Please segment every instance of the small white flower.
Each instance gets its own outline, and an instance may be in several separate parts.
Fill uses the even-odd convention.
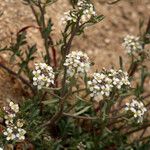
[[[86,146],[87,145],[85,145],[81,142],[77,145],[77,149],[80,150],[85,150]]]
[[[4,119],[9,120],[11,120],[17,115],[13,114],[8,114],[4,116]]]
[[[141,42],[139,37],[131,36],[132,35],[127,35],[124,39],[124,43],[121,45],[123,45],[125,49],[128,54],[135,54],[135,53],[143,51],[142,42]]]
[[[25,138],[26,131],[23,129],[19,128],[18,130],[18,134],[17,132],[16,137],[20,140],[24,140]]]
[[[70,21],[71,22],[76,22],[77,20],[77,12],[74,10],[70,11],[68,11],[64,13],[64,17],[62,18],[61,19],[62,24],[65,24]]]
[[[14,140],[16,137],[14,133],[13,134],[13,129],[11,128],[7,128],[6,131],[3,132],[3,133],[6,137],[6,139],[7,141]]]
[[[35,87],[36,85],[38,89],[40,89],[44,87],[48,87],[52,84],[54,84],[54,80],[55,76],[53,70],[53,68],[52,67],[47,65],[48,64],[42,63],[38,63],[40,64],[35,64],[35,70],[32,72],[34,76],[33,79],[33,84]]]
[[[16,113],[19,112],[19,108],[18,104],[15,104],[11,101],[9,104],[10,108]]]
[[[22,128],[24,125],[24,120],[22,119],[18,119],[17,122],[17,127]]]
[[[2,150],[4,149],[0,147],[0,150]]]
[[[147,110],[144,106],[142,102],[137,101],[133,99],[131,102],[132,103],[126,103],[126,107],[125,108],[126,111],[130,111],[133,115],[133,116],[137,121],[138,123],[142,123],[143,122],[143,118],[144,114]]]
[[[75,52],[77,51],[74,51],[72,52],[66,56],[66,59],[64,65],[65,66],[67,67],[67,72],[68,76],[72,77],[78,75],[83,75],[84,73],[89,71],[90,67],[90,63],[89,58],[86,53],[84,53],[81,51]]]

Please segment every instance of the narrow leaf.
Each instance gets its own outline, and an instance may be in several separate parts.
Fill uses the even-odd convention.
[[[88,106],[86,107],[80,111],[72,115],[76,116],[80,115],[84,113],[90,108],[92,107],[90,106]]]

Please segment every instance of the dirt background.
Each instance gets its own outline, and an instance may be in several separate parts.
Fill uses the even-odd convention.
[[[122,56],[125,62],[128,63],[128,58],[123,49],[121,45],[123,37],[128,34],[138,35],[139,31],[139,20],[143,19],[146,24],[150,15],[150,0],[123,0],[114,5],[108,5],[107,0],[92,0],[96,7],[97,13],[105,15],[105,19],[101,22],[85,30],[85,33],[81,36],[76,38],[73,43],[72,50],[77,50],[81,49],[87,52],[95,63],[95,69],[99,69],[99,70],[103,67],[109,68],[113,65],[118,67],[118,61],[119,56]],[[29,25],[36,25],[35,19],[31,12],[30,8],[22,3],[22,0],[0,0],[0,11],[2,14],[0,18],[0,47],[8,45],[10,41],[11,37],[15,36],[18,31],[22,28]],[[25,94],[22,86],[20,82],[11,76],[6,72],[0,68],[0,103],[6,101],[7,98],[10,98],[14,100],[19,101],[23,98]],[[47,9],[47,13],[46,18],[51,17],[55,28],[52,36],[55,42],[60,38],[60,33],[63,28],[60,22],[60,19],[65,11],[69,10],[68,0],[59,0]],[[28,29],[28,35],[29,41],[33,43],[37,43],[39,52],[42,51],[42,41],[39,34],[37,29]],[[8,54],[4,53],[0,55],[0,62],[1,62],[10,67],[14,66],[8,62]]]

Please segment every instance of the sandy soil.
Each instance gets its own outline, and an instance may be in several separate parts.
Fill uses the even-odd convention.
[[[76,50],[81,49],[87,52],[95,63],[95,69],[100,69],[103,67],[109,68],[113,65],[118,67],[118,57],[123,56],[124,61],[128,64],[128,59],[121,45],[123,37],[128,34],[132,34],[137,35],[139,31],[138,27],[140,18],[144,20],[146,24],[150,15],[150,0],[123,0],[118,3],[114,5],[108,5],[106,0],[92,0],[95,4],[98,13],[104,15],[105,19],[101,22],[87,29],[84,34],[80,37],[76,38],[73,43],[72,50]],[[25,26],[32,25],[36,25],[35,19],[32,14],[30,9],[22,3],[22,0],[0,0],[0,11],[2,14],[0,18],[0,47],[7,45],[10,41],[12,36],[14,36],[19,30]],[[22,94],[23,88],[19,81],[15,79],[1,69],[0,70],[0,101],[4,101],[8,98],[14,99],[18,101],[25,95]],[[60,38],[60,34],[62,27],[60,23],[60,19],[64,11],[67,11],[69,8],[68,4],[68,0],[59,0],[47,9],[48,13],[47,18],[51,16],[54,23],[55,29],[53,33],[53,38],[55,42]],[[40,37],[36,29],[29,29],[28,34],[29,40],[33,43],[37,43],[39,51],[42,50],[42,42]],[[2,62],[9,66],[13,67],[8,61],[8,57],[5,53],[0,55],[0,62]]]

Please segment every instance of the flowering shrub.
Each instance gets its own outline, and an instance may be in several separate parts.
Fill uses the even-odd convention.
[[[16,41],[9,46],[0,49],[0,52],[9,51],[13,57],[21,58],[15,60],[18,65],[16,72],[6,66],[0,63],[0,67],[15,77],[28,87],[28,91],[32,95],[17,104],[12,100],[0,110],[0,149],[19,149],[58,150],[117,150],[144,149],[148,150],[150,146],[150,135],[144,135],[150,125],[149,114],[148,112],[150,104],[147,100],[150,96],[145,87],[146,80],[150,75],[148,68],[145,64],[148,60],[145,46],[150,43],[148,36],[150,33],[150,22],[145,32],[137,37],[133,36],[128,36],[124,38],[123,46],[129,55],[130,62],[126,68],[122,57],[120,55],[120,68],[111,67],[108,69],[96,70],[92,75],[91,71],[93,62],[91,62],[90,57],[84,51],[71,51],[72,42],[75,36],[80,36],[87,27],[103,20],[103,15],[98,15],[93,5],[90,0],[72,0],[70,4],[74,7],[65,13],[61,20],[63,24],[62,38],[58,41],[54,41],[51,33],[53,28],[53,24],[50,18],[45,20],[46,8],[56,0],[23,0],[24,4],[28,5],[31,9],[36,19],[39,31],[44,42],[43,53],[42,58],[38,59],[36,45],[29,44],[26,38],[26,31],[30,26],[22,28],[17,34]],[[131,138],[133,133],[139,135],[139,139]],[[139,75],[139,78],[135,78],[135,74]],[[41,63],[37,63],[40,59]],[[142,130],[142,134],[138,132]]]

